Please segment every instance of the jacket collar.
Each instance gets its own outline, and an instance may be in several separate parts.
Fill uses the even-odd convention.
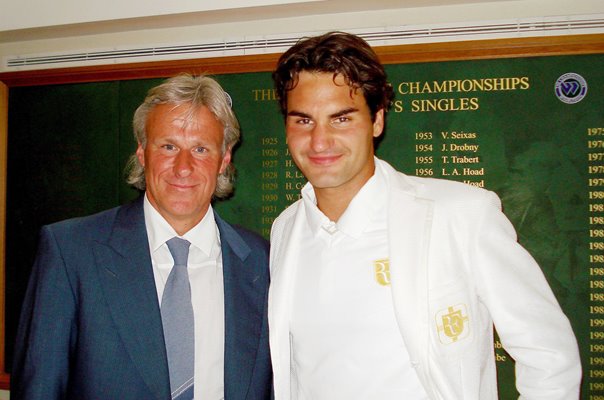
[[[103,288],[110,311],[126,350],[130,355],[144,380],[157,399],[169,398],[169,379],[161,319],[155,286],[143,212],[142,197],[133,203],[119,208],[114,222],[113,229],[106,243],[97,243],[93,249],[99,271],[100,281]]]

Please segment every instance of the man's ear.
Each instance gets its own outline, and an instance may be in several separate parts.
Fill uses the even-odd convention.
[[[228,147],[230,148],[227,148],[224,155],[223,156],[221,166],[219,172],[220,174],[224,173],[228,165],[230,164],[232,155],[232,147]]]
[[[381,109],[376,112],[375,117],[373,124],[373,137],[377,138],[378,137],[383,133],[384,125],[384,109]]]
[[[139,141],[138,146],[136,152],[136,154],[140,164],[144,167],[145,166],[144,149],[141,143]]]

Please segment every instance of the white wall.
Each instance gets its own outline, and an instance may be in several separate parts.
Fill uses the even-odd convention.
[[[527,19],[567,18],[595,16],[604,22],[604,0],[501,0],[497,1],[473,0],[375,0],[371,2],[352,0],[319,0],[315,1],[293,0],[238,0],[222,1],[220,10],[210,9],[218,2],[211,0],[175,0],[170,2],[142,0],[121,1],[119,8],[111,5],[119,0],[92,2],[87,6],[82,6],[82,0],[61,0],[49,1],[37,0],[0,0],[7,3],[9,13],[2,12],[0,19],[0,61],[9,57],[45,54],[68,54],[91,50],[125,49],[169,45],[190,44],[225,40],[268,37],[282,35],[299,35],[330,30],[379,29],[406,26],[445,26],[452,24],[492,21],[513,21]],[[604,33],[604,27],[589,31],[577,33]],[[380,9],[366,10],[367,4],[378,5]],[[6,71],[4,60],[0,65],[0,72]],[[561,31],[567,35],[578,32]],[[430,6],[417,6],[417,4],[433,4]],[[548,33],[534,32],[535,36]],[[119,20],[106,21],[112,17]],[[277,2],[282,5],[267,5]],[[465,35],[464,40],[473,38]],[[101,3],[103,10],[97,9]]]
[[[168,1],[158,0],[130,0],[126,1],[118,0],[93,1],[79,0],[55,0],[51,1],[35,0],[18,0],[14,1],[2,1],[3,14],[11,17],[0,19],[0,31],[84,23],[134,18],[214,11],[246,8],[267,7],[284,4],[308,3],[308,0],[175,0]],[[309,0],[314,2],[320,2],[324,0]]]

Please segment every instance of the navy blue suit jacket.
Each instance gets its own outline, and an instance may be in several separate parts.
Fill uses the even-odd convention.
[[[17,337],[11,380],[11,400],[42,400],[65,399],[102,400],[170,400],[169,378],[160,312],[154,280],[141,200],[88,217],[69,220],[42,227],[38,252],[23,306]],[[269,279],[268,266],[268,243],[258,235],[229,225],[216,215],[221,241],[224,273],[225,337],[224,383],[226,400],[244,400],[269,399],[272,391],[272,378],[268,341],[266,310]]]

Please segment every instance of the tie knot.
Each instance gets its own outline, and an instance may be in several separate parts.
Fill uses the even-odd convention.
[[[188,257],[190,242],[184,239],[174,237],[166,242],[174,260],[174,265],[187,266]]]

